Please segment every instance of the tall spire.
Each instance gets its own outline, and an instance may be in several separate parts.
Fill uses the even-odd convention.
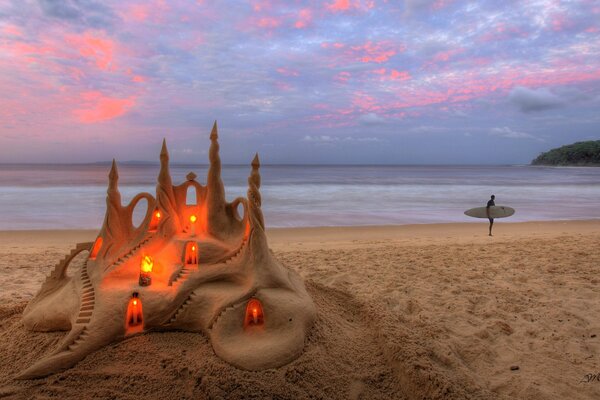
[[[259,173],[260,163],[259,157],[258,153],[256,153],[252,161],[251,166],[252,166],[251,177],[253,179],[253,183],[256,185],[257,189],[259,189],[261,185],[261,178]]]
[[[115,243],[120,243],[127,233],[127,229],[122,222],[123,208],[121,204],[121,196],[118,187],[118,181],[119,177],[117,165],[115,159],[113,159],[110,171],[108,175],[109,179],[106,200],[106,210],[104,223],[99,235],[103,238],[103,244],[99,256],[103,256],[110,255],[110,251]]]
[[[207,207],[208,231],[215,235],[222,233],[228,225],[228,220],[225,208],[226,204],[224,186],[221,177],[221,162],[219,154],[218,132],[217,123],[215,120],[210,135],[211,142],[209,152],[209,158],[210,164],[207,179]]]
[[[212,128],[211,132],[210,137],[211,142],[209,152],[209,157],[210,165],[207,184],[210,186],[211,180],[220,180],[221,166],[221,162],[219,154],[220,149],[218,141],[218,136],[217,121],[215,121]]]
[[[109,192],[112,188],[112,190],[118,190],[118,180],[119,176],[116,161],[113,157],[111,168],[111,169],[108,176],[109,178]]]
[[[163,139],[162,146],[160,154],[160,170],[158,180],[159,185],[163,185],[167,186],[172,185],[169,169],[169,155],[166,143],[166,139]]]
[[[163,140],[160,156],[160,170],[158,178],[157,191],[157,196],[156,198],[158,206],[163,212],[164,216],[162,224],[165,230],[171,233],[179,231],[179,222],[177,214],[176,201],[169,169],[169,156],[165,138]]]
[[[249,205],[249,215],[252,228],[258,227],[264,230],[264,218],[261,209],[262,200],[261,199],[261,195],[259,190],[261,183],[261,179],[259,171],[260,163],[258,154],[257,152],[251,163],[252,169],[249,177],[248,178],[248,194],[247,194]]]
[[[210,137],[211,141],[215,140],[215,142],[218,138],[218,131],[217,126],[217,122],[215,119],[211,132]]]

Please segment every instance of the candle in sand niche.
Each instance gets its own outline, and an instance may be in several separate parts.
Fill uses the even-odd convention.
[[[142,259],[140,268],[139,285],[142,286],[149,286],[151,283],[151,274],[153,267],[153,259],[149,256],[144,256]]]
[[[195,224],[197,220],[197,219],[196,215],[191,215],[190,218],[192,232],[192,236],[195,236]]]

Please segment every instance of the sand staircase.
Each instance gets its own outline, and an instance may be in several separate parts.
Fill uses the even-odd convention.
[[[173,324],[178,318],[187,308],[193,301],[197,296],[196,292],[192,292],[181,305],[169,320],[167,324]]]
[[[178,286],[186,280],[193,271],[193,267],[197,269],[197,265],[195,264],[183,264],[183,265],[176,274],[173,275],[169,281],[168,285],[171,286],[177,287]]]
[[[57,283],[65,278],[67,268],[73,258],[83,251],[89,251],[93,244],[93,242],[77,243],[76,247],[71,250],[64,258],[57,263],[51,273],[47,277],[40,290],[40,294],[51,291],[57,287]]]
[[[212,329],[213,327],[224,314],[231,310],[246,306],[246,301],[253,297],[256,293],[256,291],[252,291],[252,292],[246,295],[239,299],[234,303],[232,303],[226,307],[221,310],[218,315],[214,317],[212,321],[209,325],[209,329]]]
[[[242,254],[246,247],[248,243],[248,239],[246,238],[245,238],[239,247],[235,252],[234,254],[218,261],[217,264],[230,264],[238,260]]]
[[[86,340],[89,335],[89,333],[86,326],[83,329],[77,337],[73,341],[68,344],[67,349],[70,351],[75,351],[80,344]]]
[[[137,251],[149,242],[154,238],[154,234],[150,234],[148,237],[139,243],[127,253],[121,256],[115,261],[108,266],[105,270],[111,269],[111,268],[120,266],[121,265],[127,261],[137,253]]]
[[[76,324],[86,324],[90,321],[92,313],[94,308],[95,300],[95,294],[93,286],[90,280],[89,275],[87,269],[87,260],[81,268],[82,295],[81,299],[81,303],[79,313],[77,317]]]

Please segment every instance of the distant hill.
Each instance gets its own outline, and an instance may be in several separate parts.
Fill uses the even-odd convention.
[[[530,163],[534,165],[575,166],[600,166],[600,140],[590,141],[578,142],[550,150],[541,154]]]

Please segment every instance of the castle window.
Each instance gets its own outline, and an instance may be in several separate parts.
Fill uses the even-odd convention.
[[[257,299],[253,298],[248,301],[246,309],[244,324],[244,328],[248,328],[254,326],[260,326],[264,325],[264,315],[263,308],[261,302]]]
[[[101,249],[103,240],[102,237],[98,237],[95,241],[92,247],[89,258],[91,260],[95,260],[100,249]]]
[[[154,232],[158,229],[158,225],[162,217],[162,213],[157,207],[154,211],[148,228],[150,232]]]
[[[199,262],[199,256],[198,258],[199,251],[198,246],[196,242],[191,241],[186,243],[184,255],[184,264],[193,265],[197,265]]]
[[[137,292],[134,292],[131,297],[128,304],[126,316],[126,334],[128,335],[143,331],[143,313],[141,300]]]

